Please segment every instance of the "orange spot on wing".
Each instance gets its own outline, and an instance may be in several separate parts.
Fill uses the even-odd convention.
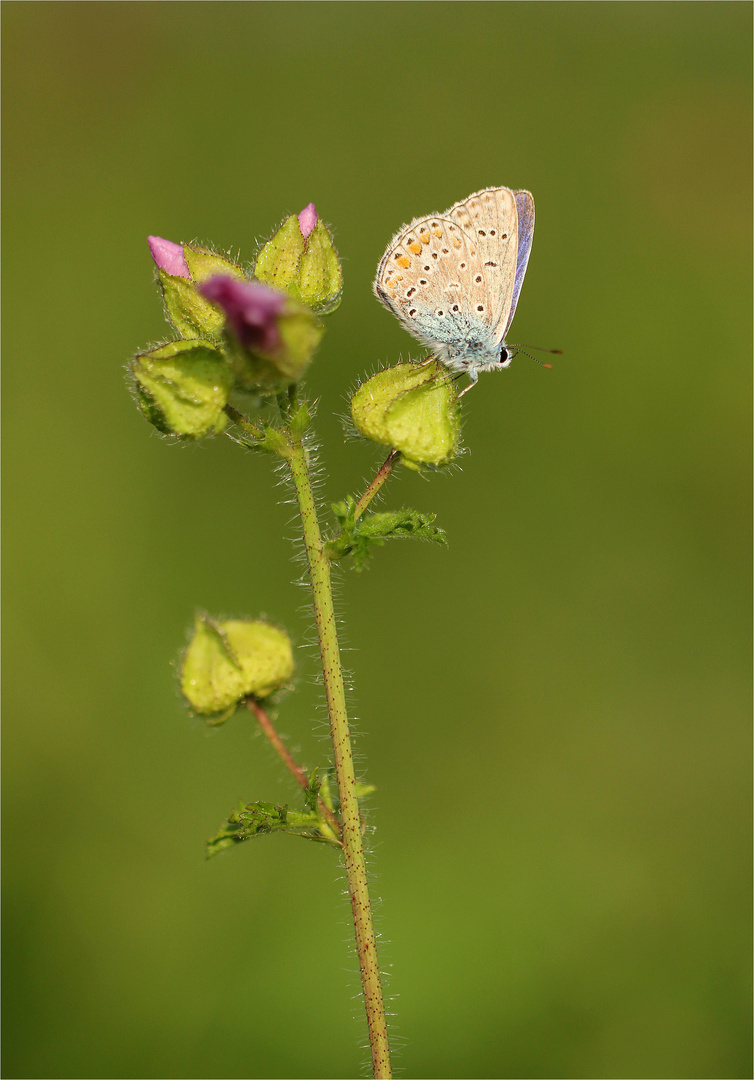
[[[396,259],[397,264],[403,268],[410,268],[410,260],[407,256],[403,255]]]

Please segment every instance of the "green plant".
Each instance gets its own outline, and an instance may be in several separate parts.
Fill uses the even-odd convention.
[[[312,485],[312,410],[302,393],[302,379],[324,332],[322,319],[337,309],[342,289],[342,270],[329,233],[311,204],[298,215],[291,215],[258,253],[252,273],[214,251],[149,237],[167,315],[178,337],[135,357],[129,368],[136,398],[145,417],[161,432],[176,440],[194,440],[226,433],[241,446],[272,458],[286,468],[295,491],[307,561],[332,741],[333,761],[310,771],[296,763],[274,727],[267,705],[289,683],[295,666],[290,641],[283,630],[259,619],[221,620],[200,613],[181,665],[181,689],[189,707],[212,725],[224,723],[241,707],[250,710],[303,792],[300,810],[255,800],[235,810],[206,847],[209,857],[265,832],[285,832],[341,850],[347,873],[375,1078],[391,1076],[388,1039],[366,871],[360,800],[375,789],[356,780],[331,584],[331,561],[348,559],[357,571],[389,539],[403,537],[445,543],[433,516],[408,509],[374,512],[371,503],[397,465],[428,471],[448,464],[458,452],[460,410],[453,380],[438,362],[404,363],[382,371],[363,382],[352,396],[351,415],[356,431],[390,450],[383,464],[362,496],[347,495],[331,508],[331,525],[324,534]]]

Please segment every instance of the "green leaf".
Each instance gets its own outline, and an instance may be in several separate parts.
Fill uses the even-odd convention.
[[[256,434],[246,428],[239,427],[229,434],[234,441],[247,449],[258,452],[274,454],[286,459],[290,456],[291,446],[284,433],[271,425],[267,425],[263,428],[259,427]]]
[[[364,783],[357,783],[355,785],[355,792],[358,799],[362,799],[374,793],[377,789],[376,785]]]
[[[366,513],[355,520],[355,501],[349,496],[346,500],[332,505],[332,509],[340,527],[340,532],[326,543],[326,552],[333,559],[352,554],[356,570],[361,570],[375,547],[383,545],[387,538],[413,538],[443,544],[447,543],[446,536],[443,530],[433,524],[437,515],[423,513],[407,508],[397,511]]]
[[[312,421],[312,416],[311,411],[306,401],[301,401],[291,415],[289,422],[289,428],[291,433],[294,438],[301,438],[309,427]]]
[[[304,790],[304,799],[307,810],[317,812],[318,800],[322,786],[322,782],[318,774],[318,770],[316,767],[310,774],[308,785]]]
[[[208,840],[206,853],[209,858],[234,845],[261,835],[276,832],[282,832],[300,836],[307,839],[339,846],[337,840],[320,829],[320,822],[316,807],[317,794],[313,794],[315,809],[308,808],[304,811],[294,811],[288,807],[265,802],[259,802],[242,805],[230,815],[228,822],[221,827],[216,835]],[[311,804],[311,791],[307,788],[307,803]]]

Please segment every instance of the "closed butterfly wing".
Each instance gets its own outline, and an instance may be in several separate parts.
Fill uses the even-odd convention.
[[[456,204],[445,215],[458,223],[478,248],[485,289],[488,295],[491,313],[491,324],[496,342],[502,342],[510,320],[510,312],[516,277],[516,255],[518,247],[518,217],[516,200],[513,191],[504,187],[485,189]]]
[[[378,269],[374,290],[379,299],[395,314],[414,337],[432,348],[442,347],[451,353],[462,347],[469,337],[469,297],[475,292],[479,318],[490,321],[492,300],[487,291],[481,291],[479,277],[481,269],[480,249],[458,222],[446,216],[436,215],[415,220],[400,230],[389,244]]]
[[[533,237],[535,218],[534,200],[530,192],[523,190],[514,192],[517,211],[518,223],[518,244],[515,277],[510,309],[504,332],[504,338],[512,322],[528,264]]]

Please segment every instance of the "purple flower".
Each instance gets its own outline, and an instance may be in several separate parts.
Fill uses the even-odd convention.
[[[304,239],[306,240],[314,229],[318,221],[318,217],[314,203],[310,202],[298,215],[299,226]]]
[[[271,352],[280,344],[280,338],[277,320],[287,300],[284,295],[256,281],[242,281],[227,275],[216,275],[198,286],[198,290],[204,297],[220,307],[224,311],[227,323],[242,345],[256,351]]]
[[[168,240],[154,236],[149,236],[148,241],[153,259],[159,269],[172,276],[179,276],[191,280],[191,274],[185,259],[183,246]]]

